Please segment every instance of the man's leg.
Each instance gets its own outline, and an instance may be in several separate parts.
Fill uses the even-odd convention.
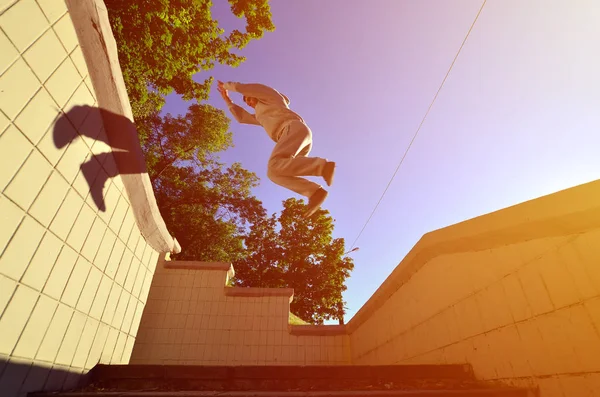
[[[305,176],[319,176],[323,177],[328,186],[332,186],[335,170],[335,163],[322,158],[314,157],[307,157],[312,147],[312,132],[306,125],[300,122],[294,122],[287,126],[284,132],[275,147],[269,161],[269,170],[273,176],[288,176],[292,177]],[[299,183],[298,179],[294,180]]]
[[[318,184],[300,177],[301,176],[323,176],[328,185],[332,184],[335,164],[324,159],[307,157],[312,147],[312,134],[309,128],[301,122],[289,124],[277,143],[270,158],[268,166],[268,176],[274,182],[308,198],[306,217],[311,216],[321,205],[329,193]]]
[[[274,174],[282,176],[322,176],[322,172],[327,160],[315,157],[307,157],[311,150],[312,146],[312,134],[309,128],[301,122],[293,122],[288,125],[274,148],[269,161],[269,168]]]
[[[292,191],[308,198],[309,198],[317,191],[321,188],[317,183],[308,180],[301,177],[292,177],[275,175],[268,171],[267,174],[270,180],[275,183]]]
[[[267,176],[274,182],[293,191],[306,197],[311,197],[321,186],[317,184],[299,176],[321,176],[325,165],[327,163],[326,159],[306,157],[310,152],[312,145],[312,135],[310,129],[300,122],[288,125],[276,145],[269,160]]]

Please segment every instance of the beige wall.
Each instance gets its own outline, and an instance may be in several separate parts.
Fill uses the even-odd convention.
[[[509,383],[539,385],[543,396],[588,396],[600,394],[600,182],[594,182],[507,209],[431,233],[417,245],[367,306],[370,310],[365,310],[350,322],[352,357],[353,364],[451,363],[471,362],[478,378],[502,380]]]
[[[292,335],[291,332],[300,333],[301,327],[293,329],[288,325],[291,290],[225,288],[229,265],[221,266],[220,270],[207,270],[208,264],[193,262],[165,262],[171,266],[182,266],[188,269],[164,269],[160,263],[157,269],[131,359],[132,364],[191,364],[214,365],[280,365],[349,364],[349,340],[347,335]],[[280,296],[268,296],[273,293]]]
[[[79,137],[62,149],[55,148],[52,132],[55,120],[76,105],[96,105],[96,98],[73,24],[64,2],[60,0],[21,0],[17,1],[0,1],[0,324],[0,388],[6,395],[30,389],[71,387],[81,373],[98,363],[124,363],[128,362],[158,256],[140,234],[120,177],[109,179],[103,190],[107,208],[105,212],[100,212],[89,195],[89,187],[80,170],[80,165],[100,153],[110,151],[109,147],[99,140]],[[92,111],[83,118],[69,120],[72,130],[93,129],[100,135],[104,134],[99,112]],[[111,155],[105,164],[97,164],[97,172],[108,173],[116,167]]]

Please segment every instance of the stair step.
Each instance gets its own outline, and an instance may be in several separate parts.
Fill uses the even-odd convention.
[[[400,365],[378,366],[206,366],[180,365],[98,365],[89,374],[89,384],[71,392],[45,393],[30,393],[30,397],[218,397],[407,397],[417,396],[526,397],[532,396],[528,390],[508,387],[475,379],[471,365]]]
[[[247,391],[253,390],[278,391],[298,390],[303,391],[365,390],[374,389],[384,390],[393,387],[414,388],[423,387],[424,382],[431,385],[441,381],[453,383],[454,388],[459,382],[470,382],[468,388],[480,383],[476,382],[470,365],[402,365],[380,366],[222,366],[162,365],[98,365],[90,373],[91,387],[98,389],[127,391],[146,390]]]
[[[236,379],[357,379],[410,379],[429,378],[452,379],[474,379],[472,367],[468,364],[450,364],[448,365],[395,365],[373,366],[354,365],[340,366],[317,365],[313,366],[212,366],[190,365],[97,365],[92,371],[92,379],[114,380],[121,379],[184,379],[188,378],[195,379],[227,380]]]
[[[106,392],[101,391],[91,392],[65,392],[29,393],[28,397],[533,397],[533,393],[525,389],[511,388],[503,388],[501,389],[480,389],[458,390],[443,389],[435,390],[397,390],[375,391],[337,391],[305,392],[289,392],[281,391],[277,392],[247,391],[236,392],[186,391],[169,392],[153,391]]]

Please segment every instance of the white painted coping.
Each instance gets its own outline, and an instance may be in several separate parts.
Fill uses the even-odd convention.
[[[133,117],[119,62],[116,43],[111,29],[107,10],[103,0],[66,0],[70,15],[72,19],[96,94],[99,107],[126,118],[133,122]],[[147,172],[136,174],[122,174],[121,178],[129,198],[136,222],[142,234],[150,246],[158,252],[163,253],[171,252],[176,253],[182,251],[179,243],[169,233],[158,209],[151,182]],[[117,132],[126,136],[127,148],[135,161],[139,162],[140,169],[145,169],[145,162],[138,135],[132,122],[126,130],[121,129]],[[108,127],[106,132],[110,139],[110,132]]]

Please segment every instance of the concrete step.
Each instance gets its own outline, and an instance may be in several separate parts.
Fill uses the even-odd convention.
[[[280,391],[276,392],[250,391],[229,392],[199,391],[182,391],[172,392],[150,391],[108,392],[104,391],[41,393],[28,394],[28,397],[534,397],[533,392],[524,389],[512,388],[504,388],[502,389],[486,389],[452,390],[447,389],[431,390],[399,390],[377,391],[333,391],[311,392],[288,392]]]
[[[429,385],[441,381],[458,383],[463,382],[476,382],[470,365],[403,365],[381,366],[197,366],[175,365],[98,365],[90,373],[91,385],[98,388],[110,388],[114,390],[146,390],[156,388],[163,390],[198,390],[241,391],[247,390],[282,391],[298,390],[302,391],[321,390],[365,390],[369,388],[384,389],[395,384],[418,388],[424,379],[429,379]]]
[[[215,396],[224,397],[335,397],[454,396],[523,397],[530,396],[527,390],[506,387],[476,380],[470,365],[407,365],[373,366],[198,366],[173,365],[98,365],[88,374],[89,384],[71,392],[30,394],[31,397],[207,397]]]
[[[382,379],[408,379],[429,378],[452,379],[474,379],[474,374],[470,364],[425,365],[326,365],[288,366],[281,365],[265,366],[220,366],[186,365],[100,365],[94,367],[91,373],[93,380],[102,379],[110,380],[140,378],[145,378],[186,379],[184,378],[222,380],[241,379],[354,379],[359,378]]]

